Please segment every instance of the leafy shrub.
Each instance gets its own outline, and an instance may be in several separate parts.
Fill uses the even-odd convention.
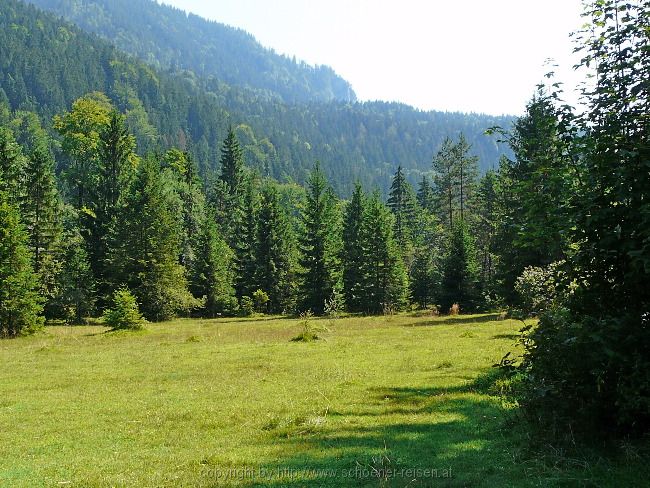
[[[239,307],[239,312],[241,316],[246,317],[252,316],[254,312],[254,306],[253,299],[248,296],[242,296],[240,300]]]
[[[549,310],[553,307],[558,305],[558,299],[559,295],[558,290],[561,277],[560,267],[564,264],[564,261],[559,261],[544,267],[526,267],[522,275],[517,278],[515,285],[515,290],[519,298],[519,305],[514,311],[516,315],[523,317],[540,316],[544,311]]]
[[[126,288],[121,288],[114,293],[113,300],[113,307],[105,311],[103,318],[105,324],[115,330],[125,329],[136,330],[143,328],[146,321],[141,315],[138,304],[133,294]]]
[[[259,313],[263,313],[267,310],[267,306],[270,299],[268,295],[265,291],[259,289],[253,293],[252,301],[253,299],[254,307],[255,311]]]
[[[336,319],[340,317],[342,312],[344,308],[344,300],[343,295],[339,292],[335,290],[332,295],[329,299],[325,301],[324,309],[325,315],[331,319]]]
[[[454,303],[449,310],[449,315],[455,316],[460,314],[460,307],[458,303]]]

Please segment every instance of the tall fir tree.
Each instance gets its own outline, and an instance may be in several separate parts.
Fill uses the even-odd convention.
[[[316,163],[309,177],[306,205],[302,213],[302,235],[300,240],[301,254],[300,263],[303,269],[300,291],[301,295],[301,307],[305,310],[309,310],[318,315],[324,312],[325,302],[331,298],[336,290],[340,288],[340,268],[339,255],[340,243],[338,215],[335,198],[318,163]]]
[[[365,310],[363,299],[364,298],[363,289],[364,283],[363,274],[360,265],[364,256],[362,227],[364,218],[366,197],[360,183],[356,182],[351,199],[346,206],[343,221],[343,228],[342,237],[343,243],[341,256],[342,268],[343,292],[346,306],[349,312],[361,312]]]
[[[365,209],[362,228],[363,258],[359,265],[363,274],[363,301],[366,311],[372,313],[380,313],[388,309],[397,310],[402,308],[406,305],[408,298],[408,277],[398,245],[394,235],[394,218],[389,210],[382,202],[379,194],[376,190],[368,200]]]
[[[25,183],[24,178],[27,161],[24,155],[21,147],[16,141],[13,133],[8,127],[0,127],[0,191],[5,192],[5,195],[13,204],[20,205],[24,199],[25,193]]]
[[[568,154],[567,144],[561,134],[560,112],[554,105],[552,96],[540,90],[527,106],[525,115],[517,120],[508,139],[514,154],[513,160],[502,158],[500,170],[500,206],[503,211],[497,231],[498,241],[502,244],[499,249],[500,261],[497,272],[501,287],[501,293],[509,304],[514,304],[517,300],[514,288],[516,280],[528,266],[545,266],[566,256],[570,244],[568,238],[572,225],[570,212],[574,172]]]
[[[50,151],[46,140],[41,140],[36,145],[27,159],[25,171],[26,192],[21,208],[21,217],[28,230],[29,238],[29,246],[32,253],[35,272],[39,275],[40,293],[45,299],[50,299],[55,295],[56,277],[61,265],[58,253],[61,245],[62,230],[61,209],[61,203],[56,185],[54,169],[54,159]]]
[[[257,269],[255,282],[256,287],[267,293],[269,297],[268,310],[273,313],[279,313],[287,310],[291,305],[294,293],[294,270],[291,228],[280,205],[277,190],[271,183],[264,185],[261,195],[260,209],[259,213],[257,247]]]
[[[425,175],[423,175],[419,183],[417,194],[417,202],[420,207],[427,212],[435,212],[435,203],[433,190],[432,185],[429,178]]]
[[[405,177],[401,166],[399,166],[393,178],[388,200],[387,204],[395,217],[394,233],[397,240],[403,250],[411,243],[415,216],[415,200],[412,187]]]
[[[190,289],[194,296],[204,300],[201,310],[203,316],[213,318],[223,314],[232,314],[236,311],[237,305],[234,286],[233,252],[219,234],[217,229],[217,225],[213,216],[208,215],[203,220],[197,241],[197,254],[196,261],[193,267],[190,282]]]
[[[121,207],[114,240],[119,245],[112,251],[111,263],[117,270],[117,275],[112,287],[116,289],[124,285],[135,294],[141,306],[141,311],[148,320],[157,321],[173,318],[177,313],[186,313],[200,303],[190,294],[184,269],[179,262],[182,228],[181,202],[174,189],[174,183],[161,172],[160,164],[154,158],[147,158],[140,163],[138,170]]]
[[[42,299],[38,293],[38,280],[32,266],[32,261],[28,247],[28,236],[20,221],[19,211],[15,204],[11,203],[8,196],[5,192],[0,192],[0,337],[12,337],[31,333],[39,329],[43,324],[42,309]]]
[[[244,185],[243,202],[243,214],[244,218],[239,241],[239,247],[236,252],[236,289],[238,297],[247,296],[251,296],[256,291],[255,284],[255,277],[257,262],[256,251],[257,253],[257,240],[258,236],[257,232],[259,209],[259,198],[255,188],[255,183],[252,177],[248,176]]]
[[[479,285],[479,268],[476,256],[475,242],[469,231],[467,224],[464,220],[457,219],[449,231],[449,238],[448,250],[443,265],[443,272],[440,296],[440,304],[443,311],[449,310],[453,304],[458,304],[461,311],[468,312],[475,311],[480,304]]]

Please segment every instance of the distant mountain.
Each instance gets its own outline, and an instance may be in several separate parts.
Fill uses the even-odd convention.
[[[412,182],[431,170],[431,160],[445,136],[457,137],[463,131],[484,168],[495,165],[505,149],[493,139],[482,135],[485,129],[494,125],[509,126],[511,118],[482,115],[419,111],[403,104],[377,102],[369,103],[326,102],[288,103],[270,92],[228,84],[214,77],[202,77],[190,70],[160,70],[121,52],[107,42],[51,14],[17,0],[1,0],[0,5],[0,103],[4,100],[11,108],[35,111],[47,122],[55,114],[67,110],[75,99],[89,92],[101,91],[107,94],[121,111],[127,114],[127,122],[137,138],[139,150],[143,152],[177,146],[190,151],[204,174],[218,169],[219,149],[229,124],[234,126],[244,149],[247,164],[266,176],[303,182],[314,161],[320,160],[335,189],[342,195],[348,195],[356,179],[368,186],[378,186],[385,190],[396,167],[401,164]]]
[[[155,67],[190,70],[202,77],[214,77],[228,84],[260,90],[270,95],[277,95],[287,102],[332,101],[356,101],[356,96],[350,84],[326,66],[311,66],[280,55],[260,45],[253,36],[242,30],[206,20],[193,14],[187,15],[184,11],[149,0],[26,0],[32,4],[61,16],[85,30],[96,34],[115,44],[120,50],[135,55]]]

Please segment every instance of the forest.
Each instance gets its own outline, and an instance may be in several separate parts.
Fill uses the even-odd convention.
[[[150,67],[93,36],[22,3],[10,1],[0,6],[0,237],[0,337],[12,339],[41,334],[51,326],[100,324],[114,331],[142,330],[172,320],[252,320],[263,316],[299,318],[306,326],[299,340],[312,341],[328,331],[311,325],[327,318],[446,316],[452,321],[469,314],[501,314],[522,322],[516,345],[502,354],[495,369],[500,400],[516,406],[518,422],[544,442],[565,447],[645,440],[650,428],[650,89],[650,2],[602,0],[585,3],[585,28],[574,35],[582,66],[594,68],[594,83],[582,89],[583,107],[572,107],[562,102],[561,85],[549,74],[518,118],[421,113],[401,105],[339,101],[288,104],[260,95],[261,87],[212,91],[218,78],[174,74],[175,59]],[[349,131],[340,122],[365,125],[366,139],[353,144],[342,139]],[[292,152],[309,141],[332,148],[331,158],[319,150]],[[290,66],[296,76],[308,68],[273,55],[279,66]],[[104,36],[115,30],[114,23],[101,21],[92,28]],[[398,128],[395,137],[377,142],[390,127]],[[182,14],[167,7],[156,7],[170,17]],[[255,107],[244,110],[251,96],[260,97]],[[74,57],[80,69],[57,70],[54,66],[73,66]],[[219,27],[190,18],[207,30]],[[399,392],[384,395],[387,402],[399,397]],[[479,132],[485,149],[477,152]],[[360,178],[371,167],[374,177]],[[439,122],[449,134],[433,129]],[[169,52],[160,44],[156,56]],[[389,171],[386,188],[380,176]],[[363,148],[376,146],[377,156]],[[69,11],[72,20],[83,11]],[[37,4],[73,4],[33,1]]]
[[[337,192],[349,198],[357,178],[368,187],[378,186],[386,195],[395,166],[401,163],[411,184],[416,184],[424,173],[431,173],[431,156],[446,137],[457,137],[462,131],[473,146],[473,154],[479,156],[484,171],[497,165],[501,154],[507,153],[506,145],[484,136],[484,131],[491,126],[507,126],[513,118],[504,116],[419,111],[402,104],[381,102],[349,103],[340,99],[325,103],[315,96],[307,102],[285,103],[278,94],[251,88],[248,84],[232,85],[212,76],[202,76],[188,69],[161,70],[118,51],[111,44],[30,5],[13,0],[0,4],[0,42],[7,54],[0,57],[0,98],[13,109],[37,112],[45,122],[70,107],[75,100],[94,91],[104,92],[125,117],[127,125],[136,138],[139,152],[164,151],[176,147],[191,154],[203,176],[218,169],[221,144],[231,124],[237,134],[248,164],[263,175],[285,182],[304,183],[315,160],[319,160]],[[151,9],[156,3],[147,1]]]

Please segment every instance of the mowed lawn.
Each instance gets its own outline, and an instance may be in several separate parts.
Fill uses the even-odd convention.
[[[513,421],[517,409],[504,403],[489,387],[489,369],[508,351],[513,350],[520,323],[492,316],[435,317],[395,316],[314,321],[329,328],[316,343],[290,342],[301,330],[298,320],[276,318],[203,320],[183,320],[147,326],[146,332],[106,333],[103,327],[51,327],[38,336],[0,341],[0,486],[19,487],[58,486],[92,487],[125,486],[472,486],[632,486],[647,473],[646,463],[622,454],[617,462],[572,460],[552,450],[541,458],[526,448],[532,441]]]

